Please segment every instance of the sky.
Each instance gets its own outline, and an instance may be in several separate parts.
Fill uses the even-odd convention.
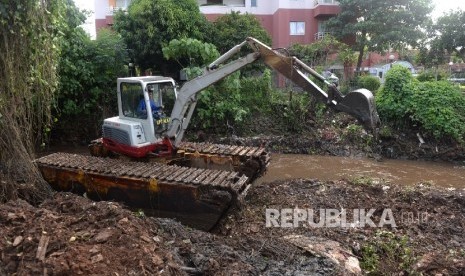
[[[91,37],[93,39],[95,39],[96,35],[95,26],[95,16],[92,14],[86,21],[82,26]],[[81,10],[95,11],[94,10],[94,1],[97,1],[95,0],[74,0],[75,3],[77,7]]]
[[[432,0],[433,4],[435,5],[435,9],[434,9],[432,14],[434,19],[438,18],[440,16],[445,12],[447,12],[451,10],[455,10],[460,9],[465,11],[465,0]]]

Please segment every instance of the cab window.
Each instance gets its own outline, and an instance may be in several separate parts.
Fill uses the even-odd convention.
[[[142,87],[140,83],[121,83],[120,86],[121,96],[122,108],[122,112],[125,117],[130,117],[137,118],[137,108],[141,99],[143,99],[143,92]]]

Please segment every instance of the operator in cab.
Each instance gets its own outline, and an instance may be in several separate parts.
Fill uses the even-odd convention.
[[[159,119],[161,116],[161,107],[156,104],[155,103],[153,99],[153,87],[149,86],[147,87],[149,98],[150,104],[152,112],[153,118],[155,120]],[[142,97],[139,102],[139,104],[137,108],[137,114],[138,114],[140,118],[147,118],[147,111],[145,101],[146,100]]]

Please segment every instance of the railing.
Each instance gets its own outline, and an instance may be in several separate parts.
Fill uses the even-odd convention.
[[[334,0],[315,0],[314,2],[315,6],[317,5],[334,4],[332,5],[338,4],[338,2]]]
[[[107,15],[115,15],[113,14],[120,10],[125,11],[127,11],[127,6],[121,7],[116,7],[110,6],[109,9],[109,14]]]
[[[318,32],[314,34],[314,40],[320,40],[324,38],[325,36],[330,35],[332,34],[329,32]]]

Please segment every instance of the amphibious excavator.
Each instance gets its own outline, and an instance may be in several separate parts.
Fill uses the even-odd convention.
[[[227,210],[239,197],[244,195],[253,180],[265,173],[270,157],[264,148],[203,143],[191,143],[182,141],[196,105],[199,92],[249,64],[260,60],[333,109],[350,114],[361,122],[366,128],[374,130],[379,122],[372,93],[365,89],[356,90],[344,96],[339,91],[336,86],[298,59],[273,49],[253,38],[247,38],[205,68],[203,74],[186,82],[178,91],[174,80],[168,77],[152,76],[119,78],[117,82],[118,116],[103,120],[102,138],[93,141],[90,146],[91,155],[80,155],[64,153],[55,153],[35,160],[44,177],[56,190],[83,193],[95,199],[111,199],[122,201],[135,208],[144,208],[159,216],[174,217],[187,224],[205,230],[212,228]],[[251,49],[249,54],[233,59],[246,44]],[[313,81],[310,76],[323,82],[327,88],[327,93]],[[158,107],[172,112],[167,117]],[[141,104],[145,106],[145,112],[140,110]],[[160,162],[145,162],[152,159]]]

